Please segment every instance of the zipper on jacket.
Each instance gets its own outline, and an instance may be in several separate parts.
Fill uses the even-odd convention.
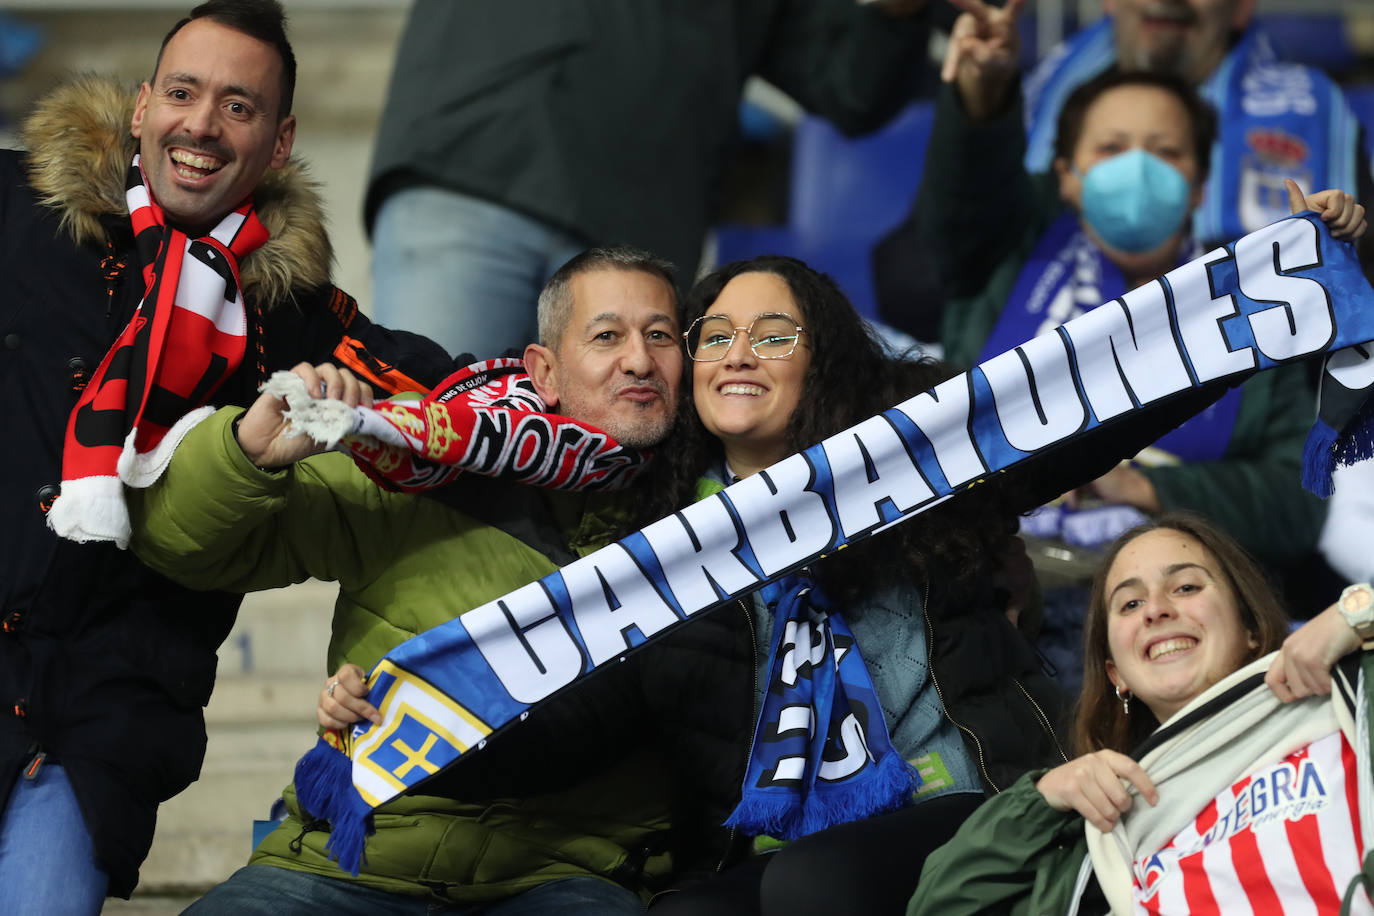
[[[100,263],[100,269],[106,285],[107,301],[106,318],[107,322],[111,317],[116,294],[123,279],[122,275],[127,265],[127,261],[117,252],[113,243],[107,239],[107,253]]]
[[[757,658],[758,648],[756,630],[752,614],[745,599],[736,599],[748,624],[750,639],[750,660],[752,676],[752,688],[750,696],[751,714],[749,721],[750,735],[750,743],[746,761],[746,780],[748,775],[748,764],[752,757],[757,732],[758,708],[758,671]],[[739,828],[731,826],[728,831],[725,851],[714,869],[717,874],[722,872],[734,846]]]
[[[308,833],[315,831],[331,832],[331,826],[328,820],[311,817],[302,809],[301,814],[302,827],[297,836],[287,844],[290,851],[298,855],[302,852],[304,840]]]
[[[951,714],[945,702],[935,669],[934,660],[934,634],[929,607],[929,598],[930,586],[928,578],[925,582],[922,611],[927,630],[927,667],[942,710],[949,721],[971,738],[975,745],[978,757],[977,761],[979,769],[984,779],[998,794],[1003,790],[992,780],[986,769],[983,747],[979,738],[973,731],[955,719]]]
[[[1043,710],[1032,696],[1017,678],[1013,677],[1012,680],[1021,691],[1033,708],[1042,727],[1052,739],[1061,758],[1064,762],[1068,762],[1068,758],[1056,734]]]
[[[32,781],[36,779],[47,757],[46,752],[38,749],[24,769],[23,776],[25,780]]]

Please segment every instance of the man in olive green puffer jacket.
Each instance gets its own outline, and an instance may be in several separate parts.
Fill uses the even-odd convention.
[[[281,437],[281,403],[265,395],[246,413],[225,409],[198,424],[182,441],[159,484],[129,496],[136,532],[132,547],[148,565],[189,586],[245,591],[281,586],[313,577],[339,582],[327,670],[349,662],[368,669],[396,644],[542,576],[609,542],[632,495],[547,492],[467,475],[432,497],[382,491],[339,453],[304,458],[317,449],[302,438]],[[360,874],[348,876],[326,854],[327,826],[300,810],[291,786],[285,792],[289,815],[240,870],[191,908],[195,913],[398,912],[424,912],[436,899],[458,904],[464,913],[640,913],[642,893],[669,870],[661,845],[672,805],[668,771],[644,736],[638,662],[631,660],[556,703],[553,710],[454,770],[378,810]],[[672,424],[681,372],[676,299],[669,264],[630,249],[595,249],[572,261],[552,279],[540,305],[540,344],[528,347],[524,357],[535,386],[551,408],[604,429],[625,445],[644,447],[663,440]],[[300,366],[310,388],[357,403],[357,381],[331,368]]]

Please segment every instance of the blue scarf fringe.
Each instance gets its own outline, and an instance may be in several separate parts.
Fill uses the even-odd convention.
[[[374,832],[371,808],[352,786],[352,762],[348,755],[335,748],[322,739],[297,763],[294,779],[297,799],[302,809],[315,817],[327,819],[331,825],[330,837],[325,847],[330,856],[352,875],[358,875],[362,863],[366,837]]]
[[[764,594],[775,616],[768,660],[768,683],[738,804],[724,823],[752,835],[791,841],[834,825],[897,809],[909,803],[922,778],[893,747],[875,690],[856,641],[839,613],[830,611],[830,603],[805,570],[767,586]],[[832,736],[844,743],[842,719],[853,717],[856,703],[867,709],[860,730],[869,762],[848,775],[828,782],[819,776],[825,749]],[[784,739],[775,733],[783,707],[809,705],[814,723],[809,738],[791,733]],[[786,639],[798,640],[808,661],[797,669],[790,685],[783,673],[792,651],[783,645]],[[776,766],[784,755],[793,763],[804,757],[801,774],[795,779],[778,780]],[[817,629],[825,646],[823,656],[813,663],[808,649]],[[842,645],[846,651],[837,658],[836,652]],[[788,636],[794,623],[798,632]]]
[[[1335,468],[1374,458],[1374,403],[1366,402],[1344,431],[1339,432],[1321,419],[1317,420],[1310,431],[1304,447],[1302,471],[1302,486],[1324,500],[1334,492],[1333,477]]]
[[[1314,423],[1305,442],[1302,463],[1302,486],[1310,492],[1323,499],[1327,498],[1333,493],[1333,484],[1332,477],[1335,465],[1334,448],[1338,433],[1330,425],[1319,419]]]
[[[914,769],[893,750],[875,765],[875,772],[871,777],[837,792],[829,791],[823,786],[809,798],[803,807],[803,815],[799,836],[805,836],[838,824],[863,819],[902,808],[909,804],[920,782]]]
[[[863,819],[903,808],[909,803],[920,782],[914,769],[893,750],[875,764],[874,772],[861,779],[831,787],[821,784],[798,805],[794,792],[775,790],[746,790],[738,805],[723,824],[728,827],[736,827],[751,836],[767,835],[790,842],[839,824]]]

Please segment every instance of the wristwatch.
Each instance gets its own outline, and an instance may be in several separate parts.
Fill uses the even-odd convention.
[[[1342,592],[1338,604],[1341,615],[1362,641],[1364,649],[1374,648],[1374,588],[1368,583],[1358,583],[1347,586]]]

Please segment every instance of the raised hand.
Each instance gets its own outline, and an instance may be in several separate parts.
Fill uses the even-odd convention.
[[[269,394],[262,394],[242,417],[238,427],[238,441],[244,452],[253,463],[262,468],[282,467],[323,451],[324,447],[307,436],[296,434],[283,414],[287,406],[284,400]],[[373,399],[372,389],[347,370],[328,364],[313,366],[302,362],[291,370],[305,382],[307,392],[314,398],[326,397],[342,401],[350,407],[360,405],[371,406]]]
[[[343,729],[363,719],[367,719],[374,724],[380,725],[382,720],[380,713],[366,700],[368,690],[363,669],[353,664],[344,664],[329,680],[320,693],[317,705],[317,720],[322,727],[329,729]]]
[[[1133,785],[1152,806],[1158,802],[1157,792],[1143,769],[1134,760],[1118,752],[1105,749],[1079,757],[1049,771],[1035,785],[1050,806],[1060,811],[1075,811],[1100,831],[1109,832],[1120,818],[1132,806],[1132,799],[1123,782]]]
[[[955,84],[966,113],[975,121],[993,117],[1003,108],[1020,66],[1020,41],[1016,22],[1025,0],[1009,0],[1004,8],[991,7],[980,0],[949,0],[953,5],[963,11],[954,24],[941,74],[942,80]]]
[[[1334,238],[1351,241],[1358,239],[1365,233],[1367,226],[1364,207],[1356,202],[1352,195],[1339,189],[1327,189],[1305,197],[1297,183],[1287,178],[1284,183],[1288,193],[1291,212],[1295,214],[1307,210],[1316,211],[1327,225]]]
[[[1077,508],[1085,497],[1096,497],[1109,504],[1128,505],[1147,513],[1157,513],[1161,511],[1158,496],[1150,479],[1142,472],[1127,462],[1122,462],[1099,478],[1065,494],[1065,501],[1072,508]]]

